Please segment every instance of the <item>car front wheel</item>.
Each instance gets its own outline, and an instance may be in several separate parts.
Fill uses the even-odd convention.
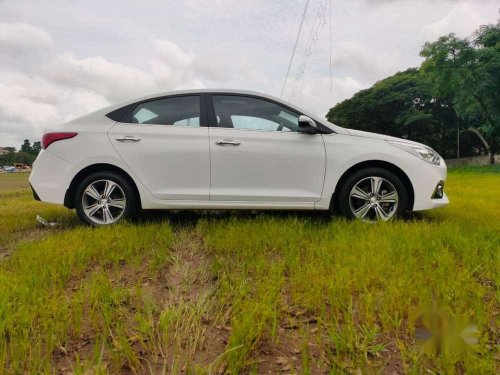
[[[76,207],[77,213],[81,220],[93,226],[110,225],[124,219],[131,218],[135,213],[136,202],[135,193],[129,181],[119,174],[112,172],[97,172],[86,177],[80,184],[76,191]]]
[[[387,170],[380,168],[367,168],[355,172],[347,178],[340,190],[338,200],[338,205],[342,214],[348,218],[357,219],[367,222],[387,221],[402,214],[406,211],[408,203],[407,193],[404,185],[398,177],[393,173]]]

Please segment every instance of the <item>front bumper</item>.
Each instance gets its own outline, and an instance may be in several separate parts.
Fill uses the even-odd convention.
[[[446,181],[447,173],[447,168],[445,163],[442,159],[440,165],[435,165],[422,161],[422,163],[408,173],[408,177],[410,178],[414,191],[414,200],[413,211],[425,210],[442,207],[446,206],[449,202],[448,198],[445,192],[443,192],[442,198],[433,198],[435,195],[436,188],[440,182]]]

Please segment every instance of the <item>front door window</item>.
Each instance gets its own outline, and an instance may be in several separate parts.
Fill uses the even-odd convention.
[[[214,106],[218,127],[240,129],[264,131],[298,131],[298,114],[282,106],[266,100],[251,97],[227,95],[213,95]]]

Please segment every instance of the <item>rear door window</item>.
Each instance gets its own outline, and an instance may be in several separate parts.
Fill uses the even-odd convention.
[[[193,96],[183,96],[158,99],[138,104],[132,112],[132,123],[138,124],[157,125],[187,126],[196,127],[200,127],[200,98],[197,94]]]

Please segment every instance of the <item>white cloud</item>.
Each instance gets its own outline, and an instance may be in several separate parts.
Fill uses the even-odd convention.
[[[28,52],[33,48],[46,48],[52,46],[53,41],[50,35],[44,30],[38,27],[22,23],[0,23],[0,48],[4,48],[6,47],[10,49],[21,50]]]
[[[24,23],[0,23],[0,70],[20,72],[22,70],[29,72],[42,62],[47,54],[54,49],[54,43],[50,34],[41,28]]]
[[[324,117],[332,106],[331,103],[336,103],[350,97],[357,92],[366,87],[352,77],[346,76],[341,78],[334,77],[332,83],[329,77],[321,77],[311,78],[307,80],[297,88],[292,88],[292,92],[289,100],[300,103],[303,108],[320,117]]]
[[[32,70],[32,75],[19,72],[0,75],[0,82],[9,82],[0,84],[0,136],[3,143],[16,138],[18,143],[24,138],[39,139],[44,129],[113,103],[150,93],[186,88],[200,88],[205,85],[195,77],[195,66],[196,56],[191,52],[185,52],[174,43],[163,39],[156,39],[151,43],[153,52],[157,52],[158,58],[148,60],[149,67],[145,68],[134,67],[110,61],[101,56],[79,58],[72,52],[64,52],[58,55],[47,50],[39,66]]]
[[[14,145],[19,144],[21,140],[27,138],[33,140],[40,139],[41,135],[45,128],[55,125],[104,106],[108,103],[104,98],[95,93],[75,88],[67,88],[38,77],[16,76],[13,84],[0,84],[0,138],[3,144],[17,140]]]
[[[43,101],[43,97],[38,98],[36,90],[40,90],[42,88],[34,82],[31,84],[25,81],[23,85],[0,85],[0,113],[3,119],[14,120],[28,124],[38,124],[46,122],[55,116],[56,111],[53,103]]]
[[[361,43],[354,41],[346,41],[339,44],[336,49],[333,60],[333,65],[336,70],[341,70],[346,71],[355,76],[359,79],[366,82],[372,82],[377,80],[390,74],[397,69],[398,65],[393,56],[387,55],[381,52],[368,49]]]
[[[52,81],[64,86],[72,88],[79,88],[95,92],[104,97],[108,102],[115,102],[123,100],[131,96],[138,92],[143,92],[153,86],[152,81],[152,77],[140,69],[127,66],[119,63],[111,62],[100,56],[84,58],[78,58],[70,52],[67,52],[54,58],[53,63],[46,68],[45,75]]]
[[[424,40],[433,41],[442,36],[453,32],[458,35],[464,37],[468,36],[476,29],[478,25],[484,24],[492,21],[487,17],[482,16],[472,2],[459,2],[442,18],[434,22],[425,25],[422,29],[422,36]]]
[[[132,0],[93,0],[65,2],[34,2],[30,0],[17,0],[13,2],[0,2],[0,146],[14,141],[18,146],[26,136],[32,140],[39,139],[44,127],[54,125],[111,103],[147,94],[177,89],[213,87],[250,89],[276,95],[280,92],[293,45],[304,7],[304,0],[215,0],[208,3],[202,0],[189,0],[166,2],[144,0],[140,7]],[[480,24],[495,22],[498,16],[498,0],[333,0],[333,90],[330,91],[329,34],[328,22],[320,29],[303,74],[298,81],[294,83],[319,7],[326,0],[311,0],[309,9],[284,97],[322,117],[331,106],[393,73],[420,64],[419,50],[424,42],[450,32],[466,36]]]
[[[159,52],[162,59],[164,61],[169,65],[174,67],[178,67],[182,68],[187,66],[191,66],[196,57],[194,53],[191,51],[186,52],[182,50],[174,43],[168,40],[160,39],[154,39],[152,42],[155,47]]]

